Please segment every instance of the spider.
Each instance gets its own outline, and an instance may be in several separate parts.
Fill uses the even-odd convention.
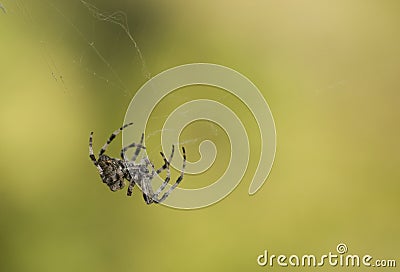
[[[121,159],[113,158],[105,154],[107,147],[120,132],[127,127],[134,123],[128,123],[113,132],[104,145],[100,150],[98,160],[94,155],[92,143],[93,143],[93,132],[90,133],[89,144],[89,157],[97,168],[103,182],[114,192],[123,189],[125,185],[124,179],[130,182],[126,195],[131,196],[134,185],[137,183],[142,190],[144,199],[147,204],[163,202],[178,185],[182,181],[186,164],[186,157],[185,148],[182,146],[183,156],[183,165],[180,175],[176,181],[162,197],[158,196],[166,187],[170,180],[170,162],[174,154],[174,145],[172,145],[172,150],[168,161],[162,151],[160,153],[164,161],[164,165],[156,170],[154,166],[146,156],[138,163],[135,162],[141,150],[146,148],[143,144],[144,135],[143,133],[139,144],[133,143],[121,149]],[[164,170],[168,171],[167,172],[166,178],[159,188],[154,192],[151,185],[151,181],[155,176],[160,174]],[[126,160],[126,150],[137,147],[131,160]],[[151,166],[151,172],[149,169]]]

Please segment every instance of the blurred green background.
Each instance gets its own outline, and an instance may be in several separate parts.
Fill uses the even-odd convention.
[[[107,14],[120,10],[126,13],[129,30],[144,56],[144,64],[127,34],[119,25],[97,19],[81,1],[3,1],[7,13],[0,11],[1,171],[0,196],[0,271],[303,271],[297,267],[259,267],[255,259],[266,250],[273,254],[324,254],[335,252],[338,242],[346,243],[351,254],[370,254],[376,259],[396,259],[399,267],[400,221],[399,215],[400,199],[399,141],[400,131],[400,1],[91,1],[93,5]],[[221,202],[204,209],[185,211],[155,205],[147,207],[137,187],[132,198],[126,197],[125,192],[112,193],[101,182],[97,171],[88,158],[88,138],[90,130],[95,132],[95,150],[99,149],[111,132],[122,124],[126,109],[134,94],[148,78],[174,66],[194,62],[210,62],[230,67],[245,75],[257,85],[268,102],[275,119],[278,143],[275,163],[267,181],[259,192],[251,197],[246,193],[258,161],[257,134],[251,142],[252,153],[248,171],[237,189]],[[229,159],[224,155],[226,136],[218,126],[200,121],[186,128],[181,140],[208,138],[214,140],[222,154],[208,172],[198,176],[186,176],[182,186],[188,188],[196,184],[206,185],[219,176]],[[239,114],[249,130],[255,129],[254,120],[239,101],[217,89],[197,87],[195,92],[183,89],[167,97],[156,110],[155,117],[164,115],[183,102],[194,98],[225,99],[230,108]],[[307,271],[360,271],[364,268],[326,267],[307,268]],[[160,163],[158,142],[148,142],[151,160]],[[198,160],[197,141],[187,144],[188,160]],[[154,118],[154,122],[146,134],[151,134],[162,126],[163,118]],[[108,153],[117,157],[122,142],[118,137]]]

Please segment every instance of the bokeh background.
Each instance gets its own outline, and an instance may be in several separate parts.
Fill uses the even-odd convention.
[[[255,259],[266,250],[273,254],[320,255],[335,251],[340,242],[347,244],[350,254],[370,254],[376,259],[395,259],[400,263],[400,212],[399,128],[400,112],[400,2],[393,1],[91,1],[97,11],[81,1],[42,1],[2,0],[6,12],[0,11],[0,116],[1,120],[0,225],[0,271],[301,271],[298,267],[259,267]],[[230,67],[245,75],[258,86],[268,103],[275,118],[278,144],[275,163],[267,181],[258,193],[250,197],[247,192],[258,158],[254,120],[241,102],[219,90],[208,87],[184,88],[169,96],[158,105],[146,135],[157,135],[166,115],[183,102],[198,98],[220,99],[239,115],[250,133],[252,153],[245,177],[236,190],[221,202],[203,209],[186,211],[145,204],[137,187],[132,198],[126,197],[125,192],[111,193],[101,181],[88,156],[88,135],[95,130],[95,150],[99,149],[111,132],[122,124],[126,109],[135,92],[152,76],[174,66],[193,62],[210,62]],[[187,175],[182,186],[188,188],[209,184],[223,173],[229,158],[227,137],[219,127],[207,122],[198,122],[185,129],[180,140],[187,141],[188,160],[199,160],[198,143],[204,139],[212,139],[220,151],[214,166],[208,172],[195,176]],[[159,165],[157,136],[147,142],[151,160]],[[102,19],[116,11],[123,11],[128,19],[119,25]],[[364,268],[331,267],[307,268],[307,271],[358,271]],[[118,157],[121,141],[118,137],[108,153]],[[130,39],[132,35],[143,57]],[[379,270],[395,271],[396,267]]]

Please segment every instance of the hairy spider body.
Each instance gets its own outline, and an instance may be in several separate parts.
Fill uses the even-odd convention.
[[[136,159],[139,154],[141,149],[146,149],[143,145],[144,134],[143,133],[139,144],[132,143],[121,150],[121,159],[116,159],[104,154],[108,146],[122,130],[133,124],[129,123],[114,131],[99,152],[99,157],[97,160],[93,151],[93,132],[91,132],[89,140],[89,157],[97,168],[103,182],[114,192],[123,189],[125,185],[125,180],[129,181],[129,186],[126,194],[131,197],[133,188],[136,183],[143,190],[143,196],[146,204],[159,203],[165,200],[169,195],[179,184],[182,181],[186,164],[186,157],[185,150],[182,146],[183,156],[183,164],[180,176],[167,192],[159,199],[159,195],[169,182],[170,180],[170,171],[169,167],[174,153],[174,146],[172,146],[172,152],[168,161],[163,153],[161,151],[160,153],[164,161],[164,165],[156,171],[154,166],[146,156],[139,163],[135,163]],[[164,170],[168,171],[166,178],[158,190],[154,192],[151,185],[151,182],[154,176],[158,175]],[[136,147],[135,152],[131,160],[127,160],[125,154],[127,150]]]
[[[112,141],[122,130],[128,126],[132,125],[132,122],[123,126],[118,130],[114,131],[109,138],[106,143],[102,148],[99,153],[99,157],[97,160],[94,154],[92,145],[93,141],[93,132],[91,132],[89,140],[89,156],[98,170],[101,178],[104,183],[114,192],[123,189],[125,185],[124,179],[130,179],[129,173],[126,169],[124,162],[122,160],[113,158],[108,156],[109,155],[104,154],[108,146]],[[139,144],[138,147],[140,152],[140,148],[146,148]]]
[[[99,167],[103,170],[100,174],[103,182],[107,184],[111,191],[117,191],[123,189],[125,185],[124,178],[127,179],[128,177],[124,168],[123,164],[121,160],[115,159],[103,154],[99,158],[98,163]]]

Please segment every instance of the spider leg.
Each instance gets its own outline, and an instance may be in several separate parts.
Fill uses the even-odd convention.
[[[165,163],[164,165],[167,165],[166,169],[167,171],[167,175],[165,180],[163,183],[155,193],[155,196],[158,197],[158,196],[163,189],[164,191],[164,189],[169,182],[170,180],[170,170],[169,166],[173,156],[174,152],[174,145],[172,145],[172,149],[171,154],[168,162],[165,157],[165,156],[161,151],[160,154],[161,154],[163,158]],[[157,170],[157,174],[158,174],[162,171],[164,166]]]
[[[174,185],[170,187],[170,188],[160,199],[156,199],[154,196],[153,201],[156,203],[160,203],[164,201],[169,195],[179,184],[182,180],[184,175],[184,170],[186,166],[186,156],[185,149],[186,148],[182,147],[183,155],[183,164],[180,176],[179,177],[176,181]]]
[[[162,173],[161,172],[169,167],[171,161],[174,154],[174,145],[172,145],[172,149],[171,154],[169,158],[169,160],[167,160],[163,152],[160,152],[161,156],[162,156],[164,161],[164,165],[155,172],[158,174]]]
[[[146,149],[146,147],[142,145],[143,143],[144,134],[142,134],[141,140],[139,144],[133,143],[127,146],[122,149],[120,154],[122,159],[125,160],[126,160],[125,154],[128,149],[133,147],[137,147],[135,151],[134,157],[133,155],[131,162],[132,161],[134,162],[139,154],[141,149]]]
[[[131,160],[134,161],[136,161],[136,159],[140,152],[141,147],[143,147],[144,150],[146,148],[143,146],[144,134],[145,133],[142,133],[140,142],[135,151],[134,155]]]
[[[133,124],[134,123],[129,123],[127,124],[126,124],[113,132],[107,141],[101,149],[99,153],[99,156],[103,154],[106,150],[108,146],[119,133],[124,129],[129,126]]]
[[[151,185],[151,181],[155,174],[155,170],[154,165],[150,162],[148,158],[146,156],[145,160],[146,164],[146,168],[149,165],[153,166],[152,167],[152,172],[150,178],[151,179],[147,178],[143,179],[141,186],[143,193],[143,197],[145,201],[148,205],[154,202],[154,200],[153,202],[154,194]]]
[[[140,143],[138,144],[133,143],[127,146],[122,149],[120,154],[123,161],[127,161],[125,154],[128,149],[133,147],[137,147],[135,153],[134,157],[132,159],[133,164],[139,154],[141,149],[146,149],[146,147],[142,145],[143,143],[144,135],[142,132],[142,135]],[[129,169],[127,170],[126,179],[130,182],[127,192],[127,196],[131,196],[132,194],[133,189],[135,185],[135,182],[133,177],[132,174]]]
[[[89,156],[93,163],[97,166],[97,160],[94,154],[93,147],[93,132],[90,133],[89,144]]]
[[[93,132],[90,133],[89,144],[89,156],[92,161],[99,171],[101,173],[102,173],[102,169],[101,168],[98,164],[97,160],[94,154],[93,147]]]
[[[143,181],[143,185],[142,187],[143,193],[143,197],[147,205],[152,204],[153,202],[153,198],[149,195],[151,194],[150,190],[151,190],[149,187],[150,185],[148,180],[144,180],[146,181]]]
[[[127,192],[127,196],[131,196],[132,194],[133,189],[135,185],[134,179],[131,177],[129,181],[129,186]]]

